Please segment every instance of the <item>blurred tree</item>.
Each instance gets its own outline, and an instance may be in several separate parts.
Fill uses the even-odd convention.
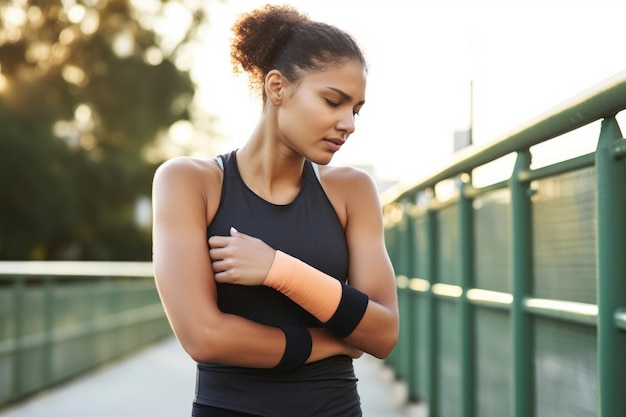
[[[150,260],[150,229],[136,220],[137,204],[149,196],[151,179],[158,160],[153,153],[157,137],[175,123],[190,119],[194,85],[190,77],[190,52],[207,20],[202,0],[11,0],[0,5],[0,259],[61,259]],[[146,157],[151,148],[151,161]]]

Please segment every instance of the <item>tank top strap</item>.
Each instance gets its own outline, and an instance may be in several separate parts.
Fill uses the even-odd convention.
[[[319,165],[311,161],[308,161],[310,164],[316,177],[318,182],[321,184],[321,178]]]
[[[224,170],[224,163],[222,155],[218,155],[220,156],[216,156],[210,159],[214,161],[220,166],[220,167],[223,172]]]

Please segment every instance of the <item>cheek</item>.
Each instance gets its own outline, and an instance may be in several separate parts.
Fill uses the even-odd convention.
[[[333,124],[333,110],[326,105],[319,97],[311,97],[302,101],[300,109],[300,113],[302,125],[306,125],[308,129],[316,131],[327,131]]]
[[[326,129],[323,122],[325,113],[323,108],[315,105],[313,99],[302,99],[297,102],[293,102],[291,106],[283,111],[279,115],[278,122],[283,132],[289,136],[294,135],[300,135],[313,134],[317,130],[322,130]]]

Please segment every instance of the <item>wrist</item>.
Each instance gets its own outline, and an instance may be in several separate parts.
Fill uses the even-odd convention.
[[[310,313],[323,323],[326,328],[339,338],[347,337],[357,327],[364,315],[370,301],[366,294],[322,272],[298,259],[280,251],[276,251],[274,260],[266,277],[263,284],[279,291]]]
[[[279,363],[273,369],[277,371],[286,372],[294,371],[306,363],[310,356],[312,351],[312,338],[310,332],[306,327],[302,326],[286,324],[280,324],[275,326],[280,328],[285,335],[285,349]]]
[[[322,322],[328,321],[334,313],[341,300],[342,285],[340,281],[312,267],[299,259],[277,250],[272,264],[263,285],[268,286],[280,292],[302,307]]]

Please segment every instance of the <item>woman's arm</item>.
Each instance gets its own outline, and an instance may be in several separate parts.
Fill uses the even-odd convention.
[[[367,174],[356,170],[344,169],[328,179],[325,188],[345,229],[349,253],[349,285],[362,293],[346,292],[337,280],[285,254],[279,254],[260,240],[232,230],[230,237],[213,237],[209,240],[211,257],[217,281],[246,285],[269,285],[282,292],[323,322],[342,322],[349,325],[351,331],[345,340],[356,347],[378,357],[386,357],[394,347],[398,336],[398,315],[395,276],[384,245],[382,211],[375,184]],[[347,303],[341,302],[345,294],[352,299]],[[363,300],[362,294],[368,295],[369,300]]]
[[[346,209],[346,234],[349,252],[349,276],[348,281],[351,286],[368,295],[370,300],[361,322],[345,340],[355,346],[380,358],[387,356],[396,344],[399,330],[399,319],[395,275],[385,247],[382,210],[376,186],[370,176],[358,170],[345,170],[341,187]]]
[[[278,364],[285,350],[286,342],[284,333],[278,328],[259,324],[235,315],[222,313],[217,306],[215,282],[207,247],[206,232],[207,224],[217,207],[222,176],[219,167],[215,163],[182,158],[177,158],[162,165],[156,172],[153,185],[154,222],[153,229],[153,262],[157,287],[173,331],[184,349],[194,360],[261,368],[272,368]],[[358,356],[358,351],[321,330],[312,330],[313,349],[308,362],[339,354]]]

